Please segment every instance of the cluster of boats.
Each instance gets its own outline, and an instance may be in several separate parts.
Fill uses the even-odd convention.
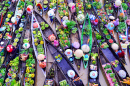
[[[101,86],[99,79],[99,75],[100,65],[109,86],[130,86],[130,78],[129,74],[124,66],[126,65],[125,53],[127,50],[130,56],[130,16],[130,0],[105,0],[103,5],[100,0],[0,0],[0,86],[35,86],[36,68],[37,63],[45,76],[44,86],[85,86],[85,85],[74,67],[75,64],[79,72],[82,64],[83,64],[84,68],[88,68],[88,81],[88,86]],[[48,59],[50,58],[47,54],[48,49],[55,62],[49,62]],[[48,17],[51,22],[50,24],[42,17],[48,14]],[[48,62],[52,64],[50,68],[49,72],[46,71]],[[55,32],[52,28],[53,23],[54,24]],[[59,17],[56,17],[57,13]]]

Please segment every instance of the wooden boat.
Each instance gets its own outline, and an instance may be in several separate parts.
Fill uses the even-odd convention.
[[[121,49],[121,51],[126,50],[128,43],[128,36],[126,35],[128,35],[126,22],[127,16],[127,14],[125,10],[123,10],[123,7],[124,3],[120,4],[123,6],[117,6],[114,4],[113,6],[114,10],[114,14],[115,18],[117,18],[115,21],[113,19],[109,19],[113,22],[114,21],[115,29],[116,34],[117,32],[117,37],[119,44],[119,45]],[[116,0],[112,0],[111,3],[113,4],[115,1]],[[122,24],[122,18],[124,20]],[[124,25],[121,27],[121,26],[123,23]],[[119,30],[122,28],[122,29],[120,32]],[[128,7],[124,8],[125,9]],[[127,7],[127,4],[126,5]],[[121,16],[122,15],[124,16]]]
[[[39,1],[41,2],[37,2],[37,0],[35,0],[35,2],[36,8],[35,8],[38,13],[42,16],[43,16],[43,11],[42,0]]]
[[[2,7],[1,7],[1,12],[0,12],[0,28],[2,26],[3,21],[6,18],[8,11],[10,11],[10,10],[15,8],[16,3],[12,3],[10,1],[6,1],[4,3],[1,3],[1,4],[4,4],[4,6],[3,5],[1,5]],[[4,7],[2,8],[2,7]]]
[[[109,9],[111,10],[109,12],[112,10],[116,11],[113,13],[111,13],[111,15],[109,17],[110,21],[113,22],[114,21],[114,23],[113,23],[115,27],[115,30],[117,34],[117,38],[119,43],[119,48],[117,52],[115,53],[122,53],[123,54],[124,53],[124,55],[121,56],[121,57],[117,54],[122,60],[125,64],[126,63],[125,60],[125,53],[124,52],[123,49],[125,49],[121,46],[120,37],[119,39],[120,35],[118,34],[120,34],[118,30],[118,25],[117,27],[116,23],[119,23],[119,19],[115,19],[117,20],[114,19],[117,18],[119,16],[117,16],[119,9],[118,11],[118,6],[117,8],[114,4],[113,7],[113,9]],[[112,35],[112,32],[114,35],[114,32],[108,29],[109,33],[110,34],[111,34],[111,38],[114,42],[115,43],[117,44],[116,40],[114,39],[115,37],[116,36]],[[111,3],[107,5],[110,6],[113,4],[114,0],[113,1],[109,1],[106,3]],[[116,16],[114,17],[116,18],[113,17],[113,19],[110,18],[111,16],[112,15]],[[108,13],[106,14],[109,15],[110,13]],[[105,6],[106,6],[106,5],[105,4]],[[106,9],[107,11],[107,8]],[[107,36],[106,37],[107,39]]]
[[[73,19],[77,21],[79,28],[82,29],[83,25],[85,19],[84,12],[83,0],[67,0],[67,2],[69,9],[71,13],[71,17],[73,17]]]
[[[57,1],[58,5],[58,11],[61,22],[61,24],[64,20],[69,19],[69,14],[68,7],[65,2],[65,0],[59,0]]]
[[[12,59],[9,63],[8,72],[6,75],[5,81],[4,85],[7,86],[5,85],[9,86],[13,85],[13,86],[17,85],[15,86],[20,86],[20,80],[18,76],[19,68],[19,59],[18,52],[16,56],[13,60]]]
[[[115,20],[113,16],[110,16],[110,13],[109,10],[107,9],[107,7],[106,8],[104,6],[105,10],[103,8],[101,8],[103,4],[101,4],[101,2],[98,1],[97,3],[95,0],[92,4],[93,8],[95,12],[94,13],[96,14],[97,17],[97,16],[100,22],[104,24],[104,27],[108,29],[109,33],[115,38],[115,34],[114,34],[114,20]],[[111,5],[111,3],[108,5],[107,3],[105,6],[108,6]],[[100,5],[97,5],[97,6],[95,5],[96,3]],[[112,17],[112,21],[110,21],[111,19],[110,18]],[[112,9],[111,6],[110,6],[110,9]],[[109,1],[106,1],[106,2],[109,2]],[[107,12],[106,10],[108,10]],[[111,25],[111,27],[109,27]],[[102,29],[103,30],[104,28]],[[105,2],[105,1],[104,1]],[[110,1],[111,2],[111,1]],[[112,15],[112,14],[111,15]],[[114,14],[113,14],[114,15]]]
[[[88,14],[89,16],[89,18],[91,22],[91,26],[96,28],[98,31],[98,28],[99,20],[93,7],[92,6],[92,1],[90,0],[84,0],[84,8]]]
[[[126,35],[128,37],[126,37],[128,42],[127,49],[129,56],[130,58],[130,48],[129,50],[130,46],[129,44],[130,42],[130,23],[129,25],[130,19],[130,12],[129,1],[127,1],[123,0],[122,4],[122,8],[124,12],[124,14],[127,19],[126,18],[127,30],[126,34],[127,33]],[[126,8],[125,9],[125,7],[126,7]]]
[[[57,18],[55,18],[55,26],[57,35],[59,40],[58,39],[60,46],[59,48],[58,46],[58,50],[59,50],[63,53],[64,53],[67,58],[68,60],[69,58],[69,60],[73,65],[74,61],[73,50],[71,49],[74,49],[73,45],[71,44],[71,40],[69,32],[71,31],[72,33],[72,30],[71,29],[74,28],[75,25],[70,29],[68,29],[64,28],[62,24],[59,22]],[[78,41],[79,41],[79,37],[75,40]]]
[[[7,14],[4,15],[6,16],[2,18],[1,23],[2,21],[1,25],[2,27],[5,23],[7,26],[7,22],[11,22],[11,17],[15,15],[14,14],[16,7],[16,3],[13,4],[12,3],[8,11],[7,10]],[[9,15],[8,16],[8,14],[9,14]]]
[[[13,5],[10,0],[6,0],[8,1],[2,1],[0,4],[0,20],[1,18],[0,26],[1,28],[1,24],[3,19],[8,11],[8,8],[9,10],[12,5]]]
[[[89,58],[90,57],[91,49],[92,48],[92,28],[91,28],[91,23],[90,22],[89,16],[87,12],[86,18],[85,18],[84,25],[83,24],[82,33],[81,33],[81,48],[83,51],[85,55],[83,56],[83,64],[84,64],[84,68],[86,68],[88,64]],[[85,47],[83,48],[83,47]],[[84,49],[85,48],[85,49]]]
[[[21,75],[25,72],[26,66],[26,60],[28,59],[29,55],[29,48],[31,43],[31,39],[30,36],[31,38],[30,33],[32,31],[28,30],[31,28],[31,24],[28,20],[28,16],[26,19],[27,23],[25,24],[23,36],[21,39],[21,42],[19,48],[20,46],[19,52],[20,62],[20,66],[21,70],[19,71],[21,71]]]
[[[104,23],[104,25],[108,23],[109,21],[108,16],[107,16],[105,11],[102,7],[101,9],[102,5],[101,2],[97,1],[99,2],[94,1],[96,0],[92,0],[92,4],[91,4],[95,12],[98,16],[99,20]],[[99,4],[97,7],[96,4]],[[99,16],[100,14],[100,18]]]
[[[48,15],[50,19],[51,22],[53,22],[55,17],[56,17],[57,5],[57,0],[55,1],[51,0],[47,1],[49,2],[49,6]]]
[[[129,1],[125,0],[123,0],[122,3],[122,7],[126,16],[127,16],[127,19],[130,19],[130,12]],[[125,9],[125,7],[126,7],[126,8]]]
[[[109,44],[108,46],[107,41],[106,43],[104,39],[103,41],[103,37],[96,31],[94,31],[94,34],[97,40],[98,45],[104,54],[104,55],[109,62],[109,64],[110,62],[112,66],[116,73],[116,75],[117,73],[121,82],[122,80],[127,78],[128,76],[129,78],[129,75],[126,70],[124,66],[123,65],[120,60],[114,52],[114,50],[113,52],[110,46],[109,48]]]
[[[80,29],[82,29],[85,18],[85,14],[84,16],[85,12],[84,3],[84,0],[75,0],[76,6],[75,4],[76,10],[76,11],[73,16],[75,16],[75,20],[77,17],[77,22]]]
[[[17,52],[18,52],[21,40],[22,35],[23,37],[24,29],[23,31],[24,27],[24,26],[26,23],[25,18],[26,20],[26,10],[23,15],[22,16],[22,17],[19,22],[16,26],[16,29],[13,31],[11,32],[13,33],[12,38],[10,42],[6,48],[6,49],[8,53],[6,61],[6,66],[10,61],[11,60],[15,57]]]
[[[25,1],[23,0],[19,0],[17,4],[17,5],[14,16],[16,19],[16,20],[11,23],[14,23],[16,26],[17,24],[24,13],[25,9]]]
[[[6,33],[9,29],[9,26],[7,22],[9,22],[10,21],[12,16],[13,16],[13,12],[15,11],[15,6],[14,5],[16,4],[12,5],[11,6],[8,13],[1,17],[1,21],[0,26],[2,26],[0,29],[0,41],[1,41]],[[8,18],[8,16],[6,15],[11,14],[10,18]],[[6,28],[7,25],[7,30]]]
[[[119,42],[119,44],[118,44],[115,39],[109,32],[107,29],[103,29],[105,30],[101,29],[106,27],[102,26],[104,24],[100,23],[100,27],[102,27],[100,29],[101,33],[109,45],[112,45],[110,47],[114,50],[117,55],[124,65],[125,63],[126,65],[125,57],[125,53],[122,48]],[[117,46],[117,48],[116,48],[112,46]]]
[[[5,26],[9,24],[6,22],[10,22],[13,15],[14,15],[15,7],[16,7],[15,4],[12,4],[7,12],[7,14],[5,14],[5,15],[1,17],[1,24],[0,22],[1,30],[0,31],[1,35],[5,35],[6,30],[4,29],[6,29]],[[3,36],[1,36],[0,40],[1,40]],[[8,17],[8,15],[9,15],[9,16]],[[3,27],[3,25],[4,25],[4,26]]]
[[[40,25],[42,32],[42,33],[45,38],[46,39],[51,43],[57,48],[61,50],[61,48],[59,44],[57,35],[55,33],[51,27],[45,20],[45,19],[41,17],[43,16],[41,16],[35,11],[34,10],[35,14],[36,18],[37,18],[38,22]]]
[[[6,46],[7,46],[9,42],[12,37],[12,27],[11,26],[13,25],[8,25],[8,23],[6,22],[10,22],[11,19],[13,15],[14,10],[15,12],[15,7],[14,7],[10,9],[9,10],[6,16],[6,19],[3,20],[3,24],[1,25],[4,26],[0,28],[3,28],[3,30],[1,30],[1,34],[0,35],[1,35],[0,40],[0,57],[1,55],[0,62],[0,68],[1,66],[5,61],[7,56]],[[7,15],[10,15],[10,18],[7,17]],[[6,28],[7,26],[7,30]],[[7,20],[8,18],[8,21]],[[6,29],[4,29],[4,28],[5,28]]]
[[[77,53],[80,54],[79,51],[83,51],[81,49],[81,45],[80,34],[79,36],[80,32],[79,34],[79,29],[77,24],[75,24],[75,26],[71,29],[70,33],[70,37],[71,49],[73,53],[72,52],[73,56],[69,58],[70,62],[72,60],[73,62],[73,59],[78,69],[79,70],[80,70],[81,64],[81,59],[82,61],[81,57],[77,57]],[[73,19],[70,19],[74,21],[75,20],[76,21],[75,18],[71,17]],[[77,23],[78,22],[76,22],[76,23]],[[74,57],[75,57],[75,58],[74,59]]]
[[[110,48],[111,53],[112,52],[117,56],[115,57],[119,57],[118,58],[122,64],[126,64],[123,54],[124,51],[121,52],[121,50],[119,46],[117,44],[114,38],[113,39],[111,35],[111,39],[109,39],[109,40],[105,38],[106,35],[102,33],[99,33],[99,31],[98,31],[93,27],[94,30],[98,32],[98,34],[100,34],[102,37],[103,41],[105,41],[108,45]],[[107,33],[108,33],[108,32],[107,31]],[[114,46],[114,47],[113,48],[113,46]],[[113,52],[113,51],[114,51],[115,52]],[[121,57],[122,57],[122,58],[121,59]]]
[[[27,11],[27,15],[29,16],[29,20],[31,21],[32,13],[35,8],[35,1],[33,0],[27,0],[25,1],[26,3],[25,9],[26,8],[25,10]]]
[[[104,8],[108,16],[114,16],[115,14],[114,15],[114,10],[112,0],[104,0],[104,4],[105,4]]]
[[[96,13],[100,13],[103,15],[97,15],[99,20],[100,20],[100,25],[99,23],[100,26],[99,31],[100,29],[101,33],[109,45],[111,45],[110,47],[113,49],[124,65],[125,63],[126,65],[125,59],[125,55],[124,50],[123,52],[121,45],[120,47],[120,43],[119,42],[119,46],[115,39],[114,36],[115,38],[114,31],[115,30],[112,30],[115,28],[113,27],[113,29],[111,28],[109,28],[110,24],[111,26],[114,26],[114,25],[114,23],[109,20],[107,14],[104,19],[104,14],[106,14],[106,12],[100,12],[105,10],[98,11],[100,10],[97,11],[96,7],[93,7],[93,8],[95,12],[96,15]],[[112,45],[115,45],[119,48],[116,48],[116,49],[112,47]],[[104,25],[105,24],[107,25]]]
[[[65,75],[64,74],[61,70],[56,63],[57,62],[54,62],[51,67],[44,82],[44,86],[48,85],[55,86],[65,85],[66,86],[72,86],[72,83],[68,80],[67,80]]]
[[[22,41],[23,41],[21,44],[20,55],[19,56],[21,61],[20,62],[20,66],[21,70],[20,68],[21,76],[21,86],[25,86],[29,85],[30,86],[34,86],[35,84],[35,73],[36,69],[35,64],[36,66],[36,60],[33,58],[35,57],[32,46],[32,42],[31,37],[32,39],[31,34],[31,28],[30,30],[31,26],[31,22],[29,22],[29,18],[27,18],[27,23],[25,29],[24,37]],[[28,76],[31,75],[31,77]]]
[[[74,58],[73,53],[75,52],[72,52],[76,50],[75,48],[74,50],[73,44],[71,47],[72,42],[71,44],[71,40],[70,36],[72,35],[69,35],[65,32],[63,28],[64,28],[61,24],[57,18],[55,18],[55,25],[56,31],[58,38],[58,42],[59,40],[60,47],[57,48],[58,50],[65,54],[65,55],[69,61],[73,64],[74,62]],[[76,36],[77,38],[75,38],[78,43],[79,41],[79,37],[77,37],[78,35],[77,30],[76,33],[77,35]],[[78,66],[79,65],[81,64],[81,61],[79,62],[77,61],[76,65],[77,63],[77,68]],[[67,42],[64,41],[67,40]],[[73,43],[75,41],[74,39]],[[73,32],[72,34],[74,35]],[[63,38],[62,36],[63,34]],[[80,69],[80,65],[79,67]]]
[[[28,71],[28,70],[30,71],[25,73],[24,82],[24,86],[28,85],[33,86],[35,86],[35,82],[36,72],[36,61],[34,57],[35,57],[34,53],[33,52],[33,48],[31,47],[32,48],[28,48],[30,49],[29,52],[29,57],[26,61],[26,71]],[[27,79],[31,79],[31,83],[29,80]],[[31,75],[31,77],[27,76],[30,75]]]
[[[46,78],[46,57],[47,59],[46,54],[46,50],[44,38],[39,24],[35,16],[33,15],[35,14],[32,14],[31,27],[31,33],[33,33],[32,36],[32,43],[35,55],[38,63],[41,68],[43,73],[45,76]]]
[[[113,69],[110,62],[108,61],[104,55],[101,50],[99,50],[99,54],[100,62],[102,69],[103,72],[107,80],[107,81],[109,84],[111,86],[116,84],[117,85],[122,85],[120,82],[119,78],[116,73]]]
[[[46,44],[52,56],[55,60],[57,64],[61,70],[64,74],[67,80],[70,80],[73,85],[80,86],[84,86],[82,81],[77,73],[73,67],[70,62],[64,55],[65,54],[63,54],[49,42],[46,40]],[[70,74],[71,72],[71,76]],[[67,65],[64,65],[65,64]]]
[[[89,71],[88,74],[88,86],[96,86],[94,85],[100,86],[99,77],[99,68],[100,70],[99,65],[99,56],[97,44],[96,40],[94,40],[91,51],[91,55],[90,56],[88,66],[89,64],[88,71]],[[94,74],[94,75],[93,76],[93,74]]]
[[[43,12],[46,14],[48,12],[49,8],[49,4],[48,0],[43,0]]]
[[[7,31],[4,36],[0,43],[0,57],[1,55],[0,62],[0,68],[3,63],[4,65],[5,59],[6,61],[7,53],[6,48],[10,41],[12,37],[11,33],[12,35],[12,28],[10,28],[10,31]]]
[[[77,57],[76,56],[77,56],[77,52],[80,51],[82,52],[82,50],[80,50],[80,42],[79,31],[77,27],[77,25],[74,25],[70,31],[71,31],[71,32],[70,36],[66,31],[65,33],[64,28],[58,20],[59,19],[55,18],[55,24],[56,32],[59,38],[59,42],[61,47],[57,49],[59,49],[61,52],[61,49],[62,47],[62,51],[72,64],[73,64],[75,60],[75,64],[76,64],[78,69],[80,69],[81,61],[81,59],[79,59],[83,56]],[[67,40],[67,42],[62,42],[66,40]],[[74,57],[78,58],[74,60]],[[73,54],[75,53],[75,57]],[[60,36],[63,35],[63,37]]]
[[[7,67],[3,66],[0,68],[0,74],[1,76],[0,81],[0,85],[3,86],[4,84],[5,77],[7,72]]]
[[[62,29],[63,27],[59,20],[55,17],[55,22],[54,20],[55,24],[55,28],[58,39],[59,44],[60,45],[56,48],[63,53],[64,53],[65,50],[69,48],[70,48],[70,40],[65,37],[69,37],[66,35],[62,36],[66,38],[67,39],[64,39],[68,41],[68,44],[64,42],[61,41],[62,39],[64,41],[62,38],[61,40],[61,35],[60,32],[61,31],[64,31]],[[64,47],[67,46],[69,47]],[[59,30],[60,28],[60,31]],[[64,33],[65,35],[65,32]]]
[[[123,6],[119,6],[118,9],[117,17],[119,18],[119,23],[117,31],[118,31],[118,41],[120,42],[122,49],[125,49],[123,50],[127,49],[128,42],[127,33],[128,35],[127,31],[127,27],[128,29],[125,18],[127,18],[122,7]],[[122,25],[123,25],[123,26],[122,27]]]

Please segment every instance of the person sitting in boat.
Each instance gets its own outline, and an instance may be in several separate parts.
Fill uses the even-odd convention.
[[[120,81],[125,84],[130,85],[130,78],[128,76],[125,80],[124,78],[123,81]]]

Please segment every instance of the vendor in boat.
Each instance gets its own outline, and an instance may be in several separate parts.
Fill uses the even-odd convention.
[[[130,78],[128,76],[125,80],[124,78],[123,81],[120,81],[125,84],[130,85]]]
[[[37,57],[37,58],[39,61],[39,66],[42,68],[46,68],[46,59],[45,61],[46,56],[42,54],[39,54]]]

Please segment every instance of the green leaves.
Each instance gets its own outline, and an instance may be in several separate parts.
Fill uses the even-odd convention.
[[[96,37],[99,41],[101,39],[101,35],[97,33],[96,36]]]
[[[27,39],[23,39],[23,43],[29,43],[29,40]]]
[[[31,5],[33,6],[33,4],[34,3],[30,2],[30,0],[27,0],[26,2],[26,6]]]
[[[123,29],[127,28],[126,27],[126,26],[125,22],[119,22],[118,29],[119,31],[123,33]]]
[[[44,23],[46,22],[41,22],[41,29],[44,30],[46,30],[44,29],[49,27],[49,25],[47,24]]]
[[[107,70],[107,73],[112,73],[112,70]]]
[[[71,29],[75,26],[76,22],[74,21],[70,21],[66,23],[67,27],[69,28],[67,29]]]
[[[79,30],[75,27],[76,28],[72,28],[72,33],[76,33],[77,30]]]
[[[126,3],[122,3],[123,10],[127,10],[128,8],[128,7]]]
[[[98,9],[100,9],[102,6],[100,2],[95,2],[97,1],[93,2],[93,6],[97,8]]]
[[[41,22],[42,27],[44,24],[45,26],[45,22]]]
[[[91,9],[92,7],[90,3],[86,3],[86,9]]]

